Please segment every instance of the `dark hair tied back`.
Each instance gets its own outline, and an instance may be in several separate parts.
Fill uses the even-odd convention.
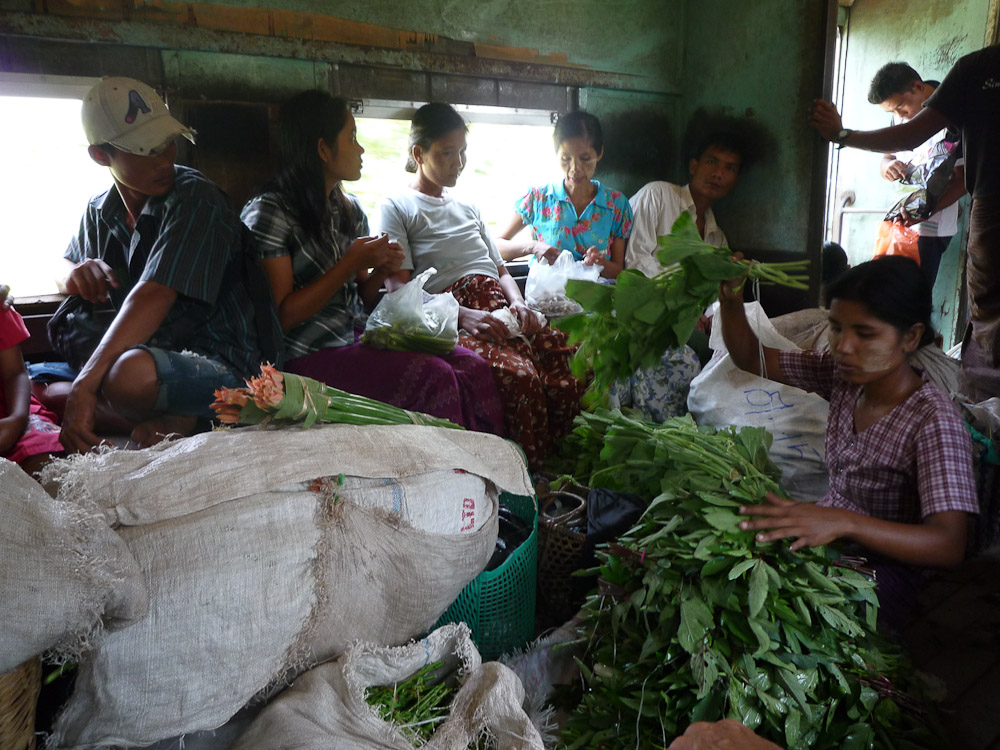
[[[555,126],[553,137],[554,148],[558,150],[562,143],[570,139],[579,138],[585,138],[589,144],[599,156],[603,153],[603,134],[600,122],[597,117],[583,110],[579,110],[560,116]]]
[[[903,334],[915,324],[920,323],[925,327],[919,346],[930,344],[934,338],[931,316],[933,308],[931,287],[926,277],[916,262],[904,256],[882,256],[847,269],[827,286],[827,295],[831,303],[835,300],[858,302],[863,305],[878,319],[893,326]]]
[[[419,108],[414,115],[411,122],[406,167],[407,172],[416,173],[417,165],[413,158],[413,147],[419,145],[423,151],[429,150],[434,142],[454,131],[460,129],[468,133],[468,128],[461,116],[451,105],[443,103],[429,103]]]

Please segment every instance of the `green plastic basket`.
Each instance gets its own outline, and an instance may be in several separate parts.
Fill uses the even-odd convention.
[[[534,638],[537,573],[537,509],[534,497],[502,493],[499,503],[533,526],[530,536],[495,570],[482,572],[464,588],[458,597],[435,624],[435,628],[453,622],[465,622],[471,630],[471,636],[484,661],[494,660],[501,655],[523,646]]]

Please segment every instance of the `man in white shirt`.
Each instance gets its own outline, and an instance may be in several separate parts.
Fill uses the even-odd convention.
[[[923,109],[924,103],[938,87],[937,81],[924,81],[912,67],[903,62],[891,62],[879,69],[873,78],[869,89],[868,100],[893,116],[893,125],[908,121]],[[958,228],[958,199],[965,193],[964,180],[964,162],[959,158],[951,179],[937,203],[935,213],[922,221],[911,220],[919,234],[918,247],[921,267],[933,288],[941,258]],[[915,169],[926,163],[946,145],[942,142],[955,143],[960,136],[946,127],[914,149],[885,154],[880,165],[881,176],[890,181],[904,180]]]
[[[737,183],[744,156],[744,145],[734,136],[727,133],[714,133],[703,141],[697,157],[689,161],[690,182],[685,187],[662,181],[649,182],[631,198],[630,203],[634,215],[632,229],[626,250],[625,267],[639,270],[647,276],[653,276],[663,270],[655,256],[658,250],[657,237],[669,234],[675,221],[683,211],[688,211],[695,220],[699,233],[705,241],[716,246],[724,246],[728,241],[716,222],[712,209],[714,202],[728,194]]]
[[[743,161],[744,147],[735,135],[714,132],[702,142],[696,157],[689,162],[690,182],[685,187],[659,181],[646,184],[630,201],[634,215],[632,229],[626,250],[625,265],[651,277],[663,270],[656,256],[659,236],[670,234],[674,222],[685,210],[691,214],[703,239],[716,246],[726,246],[726,237],[715,221],[712,206],[716,200],[728,194],[737,182]],[[701,369],[699,358],[690,345],[664,351],[659,365],[638,370],[635,374],[613,386],[608,400],[612,407],[629,405],[642,412],[649,421],[659,422],[686,413],[690,383]]]

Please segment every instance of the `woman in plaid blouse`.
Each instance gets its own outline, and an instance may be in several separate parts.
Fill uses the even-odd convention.
[[[343,190],[342,182],[360,179],[364,149],[358,141],[355,120],[346,101],[321,91],[307,91],[292,98],[280,110],[278,128],[283,168],[267,186],[243,208],[242,218],[253,234],[255,249],[269,280],[284,334],[288,370],[364,396],[447,419],[473,430],[503,434],[503,415],[499,394],[488,365],[479,355],[460,346],[446,356],[375,349],[359,343],[357,326],[362,307],[376,304],[384,280],[400,268],[402,249],[385,235],[370,236],[367,218],[357,199]]]
[[[972,446],[967,430],[951,399],[911,366],[908,356],[933,340],[931,291],[917,264],[906,257],[889,256],[863,263],[847,271],[830,285],[830,352],[761,348],[747,321],[742,302],[742,288],[734,283],[723,284],[719,294],[724,338],[734,361],[743,369],[820,395],[831,402],[825,454],[830,475],[830,491],[817,505],[769,495],[767,505],[741,508],[741,513],[755,519],[741,522],[741,528],[756,530],[760,543],[792,538],[791,549],[827,544],[839,539],[862,546],[874,561],[886,621],[895,626],[913,601],[921,581],[920,569],[955,566],[965,557],[968,516],[979,512],[972,466]]]

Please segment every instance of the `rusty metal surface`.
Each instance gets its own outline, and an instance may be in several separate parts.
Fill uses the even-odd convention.
[[[467,43],[442,44],[441,37],[436,41],[435,49],[451,49],[452,53],[445,53],[405,49],[394,49],[190,27],[154,22],[61,17],[43,14],[0,11],[0,35],[47,40],[125,45],[154,49],[172,49],[354,64],[512,80],[642,91],[657,91],[660,85],[650,77],[543,64],[475,57],[474,46]]]

